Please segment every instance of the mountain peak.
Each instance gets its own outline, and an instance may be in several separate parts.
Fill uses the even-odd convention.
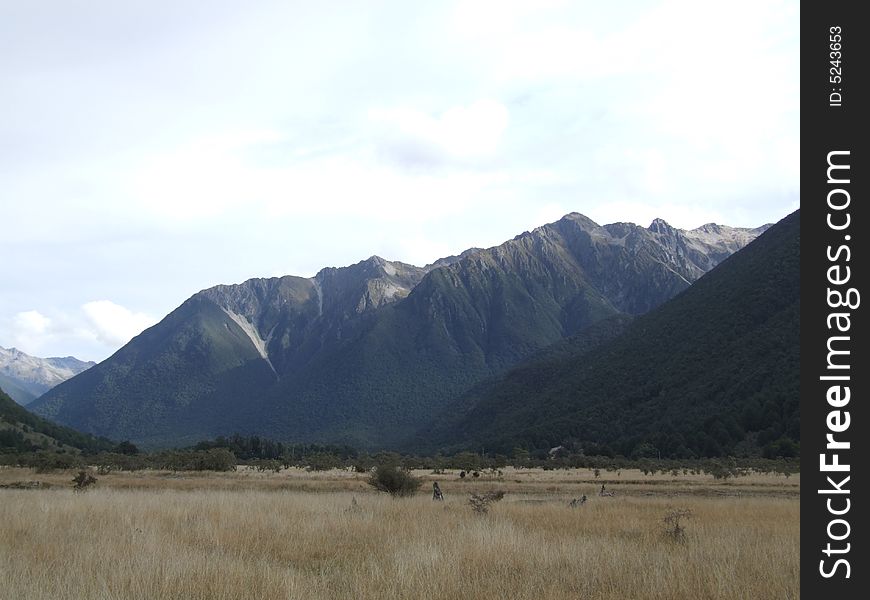
[[[597,344],[582,335],[569,339],[580,343],[560,346],[551,356],[542,354],[500,377],[470,390],[426,430],[412,438],[438,440],[440,448],[451,452],[483,447],[495,452],[508,452],[517,446],[542,451],[565,442],[601,448],[604,443],[627,456],[649,443],[663,456],[729,456],[738,448],[746,449],[784,439],[799,440],[799,406],[794,397],[799,376],[800,213],[793,213],[685,291]],[[712,422],[724,424],[714,437],[707,434]],[[770,410],[768,418],[755,418],[764,410]],[[743,372],[752,376],[732,377]]]
[[[432,268],[421,268],[373,255],[350,266],[324,268],[311,278],[252,279],[240,285],[211,288],[181,307],[92,370],[50,391],[35,403],[34,411],[62,423],[121,439],[159,443],[228,433],[241,429],[299,442],[339,442],[370,447],[386,447],[427,421],[470,386],[499,373],[550,344],[608,318],[639,315],[667,301],[732,252],[731,248],[689,240],[682,234],[657,235],[640,226],[601,226],[580,213],[574,213],[488,249],[467,251]]]
[[[584,229],[592,229],[599,228],[600,225],[587,216],[577,212],[571,212],[562,217],[559,221],[570,221],[579,224]]]
[[[26,404],[56,385],[93,366],[96,363],[81,361],[73,357],[59,358],[41,358],[30,355],[14,347],[9,349],[0,347],[0,383],[10,396],[21,404]]]
[[[434,269],[454,264],[466,258],[484,251],[484,248],[472,247],[462,252],[458,255],[453,255],[440,258],[422,268],[427,272]]]
[[[721,234],[723,230],[723,227],[715,223],[711,222],[702,225],[693,230],[694,231],[707,233],[714,234]]]
[[[673,232],[675,229],[668,223],[664,219],[660,218],[655,218],[652,222],[648,229],[653,232],[656,233],[664,234]]]

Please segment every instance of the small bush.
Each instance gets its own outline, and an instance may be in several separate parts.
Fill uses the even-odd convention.
[[[665,536],[674,541],[681,542],[685,540],[686,535],[685,528],[682,524],[683,519],[691,518],[693,513],[690,509],[684,508],[676,508],[668,510],[663,520],[665,524]]]
[[[422,480],[418,479],[405,470],[393,465],[379,465],[374,469],[367,483],[379,491],[386,492],[395,497],[410,496],[414,494],[422,484]]]
[[[256,459],[248,461],[249,466],[259,472],[272,471],[276,473],[279,473],[282,467],[282,463],[278,460],[264,459]]]
[[[504,496],[505,492],[501,490],[485,492],[484,494],[472,494],[469,501],[473,511],[479,514],[486,514],[488,511],[491,505],[501,500]]]
[[[82,470],[78,474],[73,480],[73,488],[75,492],[81,492],[87,490],[92,485],[96,483],[98,480],[87,472]]]

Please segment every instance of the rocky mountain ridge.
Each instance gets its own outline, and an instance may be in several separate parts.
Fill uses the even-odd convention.
[[[763,229],[708,228],[687,233],[657,219],[649,228],[623,223],[601,226],[581,214],[571,213],[558,221],[521,234],[497,247],[471,250],[420,268],[375,256],[348,267],[323,269],[311,278],[287,276],[212,287],[196,294],[165,318],[94,369],[47,394],[33,407],[38,413],[92,433],[156,444],[238,431],[290,440],[344,442],[363,447],[386,447],[412,431],[477,381],[498,373],[548,345],[612,316],[642,314],[671,298]]]
[[[82,361],[71,356],[63,357],[38,358],[23,352],[14,347],[9,349],[0,347],[0,385],[19,404],[26,405],[39,396],[60,383],[95,365],[97,363]]]
[[[733,254],[680,295],[628,323],[612,339],[600,338],[596,346],[574,336],[467,393],[415,438],[435,442],[426,448],[413,438],[407,445],[418,452],[453,451],[485,447],[493,452],[510,453],[514,447],[542,450],[562,445],[591,455],[616,453],[636,458],[759,455],[796,457],[800,439],[799,391],[800,219],[799,210],[780,221],[739,252]]]

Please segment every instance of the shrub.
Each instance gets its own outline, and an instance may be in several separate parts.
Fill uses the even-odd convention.
[[[410,496],[414,494],[422,484],[422,480],[418,479],[405,470],[393,465],[378,465],[369,477],[368,484],[379,491],[386,492],[395,497]]]
[[[257,459],[248,461],[248,465],[260,472],[272,471],[276,473],[280,472],[282,465],[281,461],[268,459]]]
[[[481,494],[472,494],[469,501],[473,511],[479,514],[486,514],[488,511],[491,505],[501,500],[504,496],[505,492],[501,490],[492,491]]]
[[[97,479],[84,470],[78,472],[78,475],[73,480],[73,488],[75,492],[81,492],[87,490],[92,485],[96,483]]]
[[[199,461],[197,465],[197,470],[226,471],[236,471],[236,456],[230,451],[223,448],[215,448],[208,451],[199,457]]]
[[[320,452],[308,456],[306,462],[307,462],[306,469],[309,471],[327,471],[333,469],[344,467],[344,461],[339,457],[327,452]]]
[[[665,524],[665,535],[672,540],[680,542],[685,541],[685,528],[680,521],[685,518],[691,518],[693,513],[690,509],[684,508],[676,508],[668,510],[663,520]]]
[[[214,448],[206,451],[171,451],[161,454],[155,462],[163,468],[175,471],[234,471],[236,467],[236,458],[234,454],[225,448]]]

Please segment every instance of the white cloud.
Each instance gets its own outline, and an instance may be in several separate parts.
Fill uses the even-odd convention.
[[[0,319],[0,345],[12,345],[29,354],[40,357],[73,355],[84,360],[101,360],[146,328],[157,322],[154,317],[140,312],[135,312],[108,300],[89,301],[76,309],[69,310],[56,306],[19,312],[10,319]]]
[[[19,334],[24,336],[29,335],[38,336],[44,334],[49,328],[52,320],[34,309],[29,311],[21,312],[16,315],[14,321],[14,326]]]
[[[509,122],[509,111],[502,103],[490,99],[482,99],[467,105],[454,106],[435,116],[415,108],[406,107],[369,110],[369,119],[376,125],[381,127],[382,149],[399,164],[413,166],[478,159],[494,156]]]
[[[14,315],[6,327],[8,339],[0,342],[0,346],[12,346],[29,354],[38,354],[51,340],[52,319],[36,310],[21,311]],[[0,326],[0,330],[5,329]]]
[[[109,346],[121,346],[150,326],[158,321],[147,314],[134,312],[109,300],[90,301],[82,306],[82,310],[98,340]]]
[[[234,3],[136,2],[68,6],[54,0],[51,11],[23,2],[0,29],[0,110],[0,218],[5,227],[0,254],[16,258],[0,262],[0,341],[29,343],[40,352],[102,358],[151,321],[144,315],[163,315],[200,288],[272,273],[309,275],[322,266],[349,264],[374,253],[419,264],[473,246],[492,245],[574,210],[600,222],[666,220],[683,228],[714,221],[751,226],[780,218],[799,204],[799,2],[786,0],[740,0],[720,4],[677,0],[642,0],[605,3],[534,0],[476,0],[430,3],[347,4],[341,8],[267,0],[254,12]]]
[[[166,224],[194,222],[220,215],[234,206],[244,204],[262,193],[264,186],[258,176],[260,171],[245,164],[244,153],[247,149],[262,144],[282,141],[281,134],[273,130],[251,130],[247,131],[231,131],[200,137],[166,151],[158,153],[144,160],[134,178],[137,196],[143,213],[157,213]]]

